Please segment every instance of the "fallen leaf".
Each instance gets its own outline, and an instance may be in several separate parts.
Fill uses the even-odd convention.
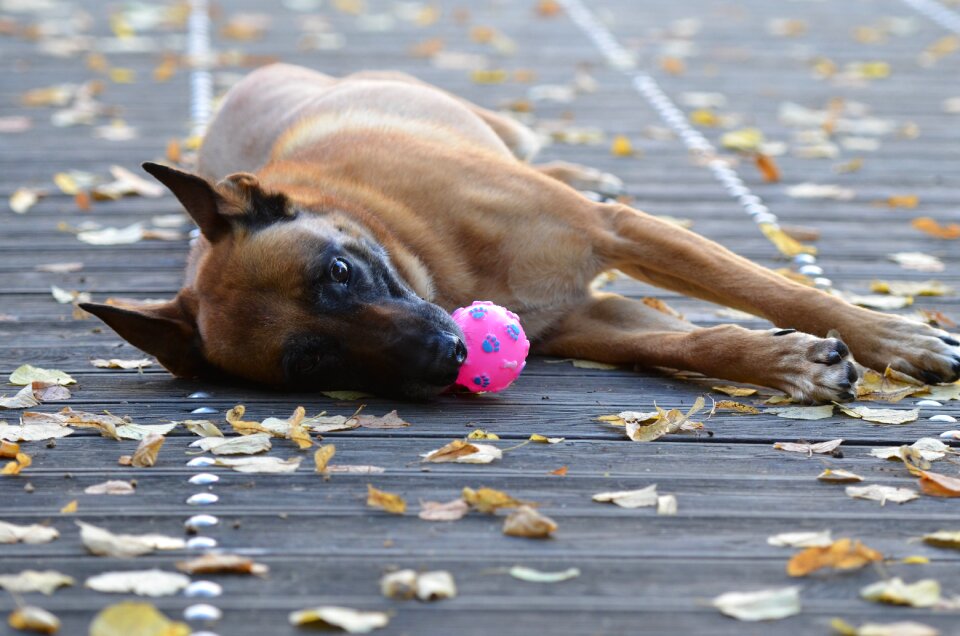
[[[75,579],[60,572],[49,570],[41,571],[31,570],[25,570],[15,574],[0,575],[0,588],[4,589],[12,594],[21,594],[38,592],[50,596],[60,587],[74,585]]]
[[[960,478],[950,476],[938,473],[926,471],[919,471],[919,485],[922,492],[927,495],[939,497],[960,497]]]
[[[20,452],[20,445],[16,443],[3,440],[4,441],[0,441],[0,457],[5,458],[15,458]]]
[[[642,489],[626,491],[603,492],[592,495],[592,500],[598,502],[609,502],[624,508],[636,508],[641,507],[656,506],[658,502],[658,497],[656,489],[656,483]]]
[[[81,528],[81,541],[88,551],[95,555],[122,558],[128,558],[150,553],[159,550],[176,550],[185,548],[185,542],[179,538],[156,534],[131,535],[123,534],[115,534],[103,528],[79,521],[75,522]]]
[[[132,636],[136,635],[151,636],[188,636],[192,631],[188,624],[171,621],[151,604],[140,602],[126,601],[104,608],[95,616],[89,627],[89,636]]]
[[[406,569],[386,574],[380,579],[381,593],[388,598],[409,599],[415,597],[422,601],[433,601],[456,597],[457,592],[455,582],[450,572],[439,570],[419,573],[413,570]]]
[[[495,446],[483,444],[473,444],[460,440],[455,440],[440,448],[421,455],[423,461],[437,463],[453,462],[458,463],[485,464],[502,458],[502,451]]]
[[[182,574],[155,569],[147,570],[108,572],[87,578],[84,585],[88,588],[101,593],[119,593],[153,597],[170,596],[176,594],[190,584],[190,578]]]
[[[853,199],[856,194],[854,190],[835,185],[818,184],[810,183],[803,183],[786,188],[786,194],[792,198],[805,199],[829,199],[841,201],[845,201]]]
[[[838,407],[844,414],[855,418],[859,418],[869,422],[885,424],[902,424],[911,422],[917,420],[919,416],[919,409],[902,410],[892,409],[874,409],[867,407],[860,406],[856,407],[848,407],[844,405],[837,404]]]
[[[34,382],[30,385],[34,396],[40,402],[63,401],[69,399],[71,396],[70,390],[61,385],[41,382]]]
[[[529,538],[548,538],[557,528],[557,524],[551,519],[527,505],[521,505],[507,516],[504,522],[503,531],[505,535]]]
[[[216,424],[209,420],[184,420],[175,423],[182,424],[192,433],[201,437],[214,437],[223,438],[224,436]]]
[[[114,200],[131,195],[136,195],[151,198],[158,198],[164,195],[166,189],[158,183],[149,181],[119,166],[115,165],[110,167],[110,171],[115,181],[95,187],[93,191],[95,198],[101,199]]]
[[[19,475],[23,469],[29,467],[32,463],[32,459],[30,455],[22,452],[18,452],[13,461],[8,462],[3,468],[0,474],[7,476]]]
[[[381,577],[380,586],[382,595],[388,598],[407,600],[413,598],[416,593],[417,580],[418,574],[415,570],[409,569],[405,569],[385,574]]]
[[[136,492],[133,483],[129,481],[117,480],[108,480],[108,481],[89,486],[84,491],[85,494],[94,495],[130,495]]]
[[[909,296],[873,295],[862,295],[845,292],[841,292],[840,296],[849,303],[860,306],[875,309],[889,311],[903,308],[913,304],[913,297]]]
[[[517,565],[510,568],[509,575],[515,578],[526,582],[537,583],[557,583],[569,580],[580,576],[581,572],[578,568],[574,567],[563,571],[551,572],[540,571],[532,568]]]
[[[78,500],[72,500],[67,504],[60,509],[60,514],[72,514],[76,512],[78,508]]]
[[[55,615],[48,611],[35,606],[26,605],[17,608],[12,612],[8,618],[8,624],[15,629],[33,631],[45,634],[53,634],[59,631],[61,625],[60,621]]]
[[[13,396],[9,397],[0,397],[0,409],[15,409],[30,408],[36,406],[41,402],[34,396],[33,384],[26,386]]]
[[[289,623],[295,626],[315,626],[339,628],[349,633],[364,634],[385,627],[389,622],[389,616],[386,612],[362,611],[349,608],[333,606],[321,606],[292,612],[289,616]]]
[[[216,455],[253,454],[264,452],[271,448],[270,435],[266,433],[256,433],[235,438],[213,437],[205,437],[191,443],[190,447],[198,447],[205,451],[209,451]]]
[[[51,542],[59,537],[59,532],[54,528],[38,524],[34,524],[22,526],[6,522],[0,521],[0,544],[8,544],[20,542],[28,544],[41,544]]]
[[[77,235],[77,239],[87,244],[104,246],[111,245],[120,245],[137,243],[144,238],[144,228],[142,223],[135,223],[122,228],[109,227],[101,229],[80,231]]]
[[[688,411],[684,413],[677,409],[666,411],[658,407],[656,418],[651,424],[645,424],[642,420],[623,417],[628,414],[633,415],[632,411],[619,414],[625,422],[625,433],[632,441],[645,442],[653,441],[667,434],[674,433],[684,430],[695,430],[702,427],[702,423],[689,421],[691,417],[703,409],[705,402],[703,397],[698,397]]]
[[[724,385],[722,386],[711,386],[712,390],[720,392],[732,397],[745,397],[753,395],[757,393],[757,389],[742,387]]]
[[[745,414],[759,414],[761,413],[760,409],[749,405],[729,400],[716,401],[712,408],[715,410],[727,410]]]
[[[610,153],[615,157],[632,157],[635,153],[631,141],[625,135],[618,135],[614,137],[610,150]]]
[[[830,483],[850,483],[863,481],[862,477],[849,471],[841,469],[834,469],[826,468],[817,478],[818,480]]]
[[[867,369],[863,373],[860,381],[857,386],[857,399],[872,401],[898,402],[904,398],[924,390],[924,385],[919,385],[912,378],[906,377],[902,378],[896,377],[891,373],[882,374],[872,369]]]
[[[365,465],[334,465],[332,464],[327,466],[327,472],[332,473],[355,474],[381,474],[385,472],[385,468],[377,466]]]
[[[132,456],[132,464],[134,467],[145,468],[154,466],[159,452],[165,441],[165,436],[155,433],[151,433],[142,438]]]
[[[955,240],[960,238],[960,224],[956,223],[951,223],[948,225],[942,225],[932,218],[928,217],[921,217],[914,219],[911,223],[912,227],[936,238],[951,240]]]
[[[406,509],[406,503],[403,498],[395,494],[379,490],[368,483],[368,488],[367,505],[371,507],[380,508],[392,514],[403,515]]]
[[[316,416],[305,418],[302,424],[313,432],[321,434],[331,432],[356,429],[361,425],[356,417],[334,416],[328,416],[321,414]]]
[[[848,538],[840,538],[829,546],[817,547],[810,547],[792,557],[787,564],[786,569],[788,575],[794,577],[801,577],[824,568],[830,568],[838,570],[848,570],[859,569],[872,562],[882,561],[884,557],[881,553],[864,545],[858,540],[852,540]]]
[[[530,436],[529,441],[537,443],[556,444],[563,442],[566,439],[562,437],[547,437],[543,435],[534,433]]]
[[[821,548],[829,546],[834,543],[829,530],[822,531],[804,531],[783,533],[767,537],[767,544],[778,547],[807,548]]]
[[[891,281],[875,280],[871,282],[870,289],[874,292],[894,295],[899,296],[941,296],[953,293],[953,289],[941,282],[936,280],[916,281]]]
[[[838,618],[834,618],[831,622],[831,628],[842,636],[939,636],[940,632],[935,628],[922,624],[910,621],[904,621],[892,623],[865,623],[856,627]]]
[[[814,453],[821,454],[826,454],[831,453],[839,447],[844,440],[842,439],[836,439],[813,444],[804,443],[777,442],[772,446],[776,449],[791,452],[796,452],[806,454],[811,457]]]
[[[429,521],[455,521],[460,519],[468,513],[470,506],[462,499],[458,499],[446,502],[420,501],[420,508],[418,518]]]
[[[462,491],[462,499],[472,507],[482,513],[491,514],[501,508],[515,508],[525,503],[517,500],[504,492],[489,488],[482,487],[475,490],[465,486]]]
[[[549,472],[550,475],[561,476],[566,476],[568,472],[568,466],[563,466],[559,468]]]
[[[101,368],[122,369],[126,370],[135,369],[141,369],[152,365],[153,361],[149,359],[133,359],[127,360],[126,359],[94,359],[90,361],[94,367]]]
[[[909,446],[872,448],[870,452],[870,456],[884,459],[905,460],[905,453],[904,449],[908,449],[911,455],[915,453],[921,459],[926,462],[935,461],[941,459],[950,451],[950,447],[939,440],[935,438],[921,438]]]
[[[471,433],[467,435],[466,439],[471,440],[488,440],[495,441],[500,439],[500,437],[494,433],[490,433],[482,429],[474,429]]]
[[[329,462],[335,455],[335,446],[331,444],[320,446],[314,454],[315,472],[323,474],[327,474],[327,466]]]
[[[394,410],[381,417],[363,414],[356,416],[361,427],[376,429],[387,429],[400,428],[410,426],[410,424],[402,419],[398,414],[396,410]]]
[[[180,571],[190,575],[201,574],[234,574],[264,576],[269,572],[269,567],[264,564],[257,563],[248,557],[223,553],[208,553],[187,561],[176,562],[176,568]]]
[[[936,532],[923,535],[922,539],[924,542],[937,547],[945,548],[960,549],[960,530],[941,530]]]
[[[777,620],[798,614],[801,610],[799,591],[800,587],[786,587],[788,588],[771,589],[749,592],[728,592],[713,599],[712,604],[722,613],[742,621]]]
[[[360,391],[342,391],[322,391],[321,394],[335,400],[339,400],[350,401],[373,397],[373,395],[369,393]]]
[[[177,426],[177,422],[172,422],[164,424],[150,425],[145,425],[129,422],[120,425],[116,427],[116,436],[120,439],[140,441],[151,435],[157,435],[162,436],[167,434]]]
[[[829,418],[833,415],[834,406],[831,404],[826,405],[816,406],[779,407],[767,409],[767,412],[776,414],[779,417],[787,419],[810,420],[817,420]]]
[[[917,252],[900,252],[888,255],[891,260],[899,264],[902,268],[910,270],[929,272],[940,272],[944,270],[945,266],[943,262],[938,258],[928,254]]]
[[[891,502],[901,504],[919,497],[915,491],[909,489],[873,484],[866,486],[847,486],[845,490],[846,494],[851,497],[872,500],[880,502],[881,506],[887,502]]]
[[[861,589],[860,596],[866,600],[895,605],[906,605],[914,607],[932,607],[939,601],[941,592],[939,582],[932,579],[924,579],[911,584],[906,584],[900,577],[882,580]]]
[[[662,495],[657,497],[657,514],[660,515],[672,516],[677,514],[678,506],[676,497],[673,495]]]
[[[39,272],[54,273],[71,273],[83,270],[84,264],[81,262],[62,262],[60,263],[53,263],[37,265],[34,269]]]
[[[34,382],[39,382],[62,385],[76,384],[76,380],[66,373],[58,370],[51,370],[34,367],[28,364],[24,364],[19,367],[10,375],[9,380],[11,384],[20,385],[30,385]]]
[[[14,191],[9,200],[9,206],[12,211],[17,214],[24,214],[38,202],[43,193],[38,190],[21,187]]]
[[[267,456],[269,457],[245,457],[237,458],[219,457],[215,459],[215,466],[228,467],[237,472],[246,473],[277,474],[294,472],[300,467],[303,457],[293,457],[285,460],[277,457]]]

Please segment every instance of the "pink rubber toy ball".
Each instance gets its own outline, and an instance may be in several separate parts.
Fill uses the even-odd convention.
[[[471,305],[456,310],[452,315],[453,320],[459,325],[464,334],[467,356],[455,382],[473,392],[495,392],[505,390],[523,371],[530,346],[517,315],[489,301],[474,301]]]

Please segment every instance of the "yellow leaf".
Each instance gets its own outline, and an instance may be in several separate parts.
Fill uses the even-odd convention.
[[[951,223],[947,225],[942,225],[932,218],[928,217],[920,217],[913,220],[911,224],[914,228],[934,237],[942,239],[951,240],[960,239],[960,224],[956,223]]]
[[[5,441],[0,441],[0,458],[15,458],[20,451],[20,445],[14,442],[10,442],[3,440]]]
[[[305,416],[305,408],[299,405],[289,420],[290,424],[290,439],[297,443],[300,450],[304,450],[313,446],[313,441],[310,437],[309,433],[302,423]]]
[[[466,486],[462,491],[462,498],[471,506],[480,512],[490,514],[501,508],[514,508],[523,504],[524,502],[517,500],[504,492],[489,488],[483,487],[475,490]]]
[[[930,559],[927,556],[913,555],[912,556],[908,556],[901,559],[899,563],[910,565],[924,565],[930,563]]]
[[[883,555],[877,551],[867,547],[859,541],[855,541],[848,538],[842,538],[825,547],[812,547],[796,554],[787,564],[787,575],[795,577],[801,577],[823,568],[827,567],[839,570],[848,570],[859,569],[872,562],[883,560]]]
[[[476,429],[467,436],[467,439],[472,440],[498,440],[501,438],[499,436],[493,433],[489,433],[482,429]]]
[[[95,616],[89,628],[89,636],[188,636],[191,632],[191,628],[186,624],[169,620],[150,603],[138,602],[123,602],[105,608]]]
[[[730,131],[721,135],[721,145],[725,148],[742,152],[758,152],[765,139],[762,131],[756,128],[745,128],[740,130]]]
[[[329,462],[335,454],[335,446],[331,444],[320,446],[314,454],[315,468],[315,472],[320,473],[326,473],[326,469]]]
[[[56,370],[50,370],[34,367],[28,364],[24,364],[19,367],[10,375],[9,379],[10,383],[17,385],[27,385],[37,381],[62,385],[67,385],[77,383],[69,374],[62,371]]]
[[[757,408],[752,406],[729,400],[723,400],[715,403],[714,408],[718,410],[730,410],[747,414],[759,414],[762,412]]]
[[[712,390],[734,397],[745,397],[753,395],[757,393],[757,389],[742,387],[723,385],[719,386],[711,386]]]
[[[474,83],[481,84],[499,84],[505,82],[508,75],[506,71],[502,69],[490,69],[482,70],[478,69],[471,72],[471,79]]]
[[[73,500],[61,508],[60,513],[65,514],[72,514],[76,512],[78,508],[78,500]]]
[[[406,509],[406,503],[403,498],[395,494],[379,490],[368,483],[368,490],[367,505],[371,507],[380,508],[392,514],[403,515]]]
[[[616,157],[629,157],[634,155],[634,152],[631,141],[625,136],[621,135],[617,135],[613,141],[610,150],[611,154]]]
[[[813,246],[803,244],[790,237],[779,227],[769,223],[760,223],[759,226],[762,232],[784,256],[792,257],[801,254],[809,254],[813,255],[817,254],[817,248]]]
[[[157,433],[149,433],[141,440],[132,457],[132,466],[142,468],[151,467],[155,464],[159,452],[165,441],[165,437]]]
[[[18,630],[39,632],[45,634],[54,634],[60,629],[60,621],[55,615],[41,608],[34,606],[22,606],[12,612],[8,618],[8,622],[11,627]]]
[[[917,207],[919,203],[919,197],[913,193],[909,195],[893,195],[887,198],[885,202],[886,205],[891,208],[907,208],[911,209]]]
[[[135,80],[136,74],[133,69],[125,68],[120,68],[111,68],[108,73],[109,78],[115,83],[124,84],[133,83]]]

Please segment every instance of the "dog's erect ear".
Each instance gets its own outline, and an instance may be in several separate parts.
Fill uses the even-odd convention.
[[[142,168],[170,189],[197,224],[201,232],[210,242],[214,242],[230,232],[230,222],[221,213],[220,206],[221,198],[210,184],[201,177],[156,163],[147,162],[142,164]]]
[[[245,172],[239,172],[227,176],[216,184],[216,189],[233,208],[241,212],[239,217],[231,216],[248,228],[254,229],[267,226],[278,221],[295,218],[296,214],[288,204],[287,196],[279,192],[270,192],[262,188],[256,175]]]
[[[120,306],[92,303],[80,303],[82,309],[98,317],[131,344],[156,357],[161,364],[175,375],[183,377],[195,377],[207,374],[211,369],[203,356],[193,308],[192,295],[188,290],[184,290],[173,300],[166,303],[138,306]]]

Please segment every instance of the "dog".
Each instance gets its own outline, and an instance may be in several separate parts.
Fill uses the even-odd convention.
[[[452,384],[467,354],[460,331],[448,312],[481,298],[516,311],[537,353],[612,363],[691,370],[713,377],[777,388],[804,403],[853,399],[860,364],[882,371],[886,366],[933,384],[960,378],[960,343],[943,330],[859,307],[765,269],[696,234],[614,201],[597,202],[577,190],[617,190],[617,177],[569,163],[530,164],[539,147],[537,136],[524,125],[401,73],[369,72],[336,78],[301,67],[275,63],[252,72],[228,92],[201,145],[197,175],[149,162],[143,168],[170,189],[199,227],[201,235],[190,252],[184,286],[171,302],[142,307],[82,304],[125,339],[153,356],[174,375],[187,377],[234,376],[265,385],[311,389],[356,389],[415,399],[431,397]],[[733,324],[704,328],[619,295],[590,290],[595,276],[613,268],[644,282],[764,317],[778,328],[754,331]]]

